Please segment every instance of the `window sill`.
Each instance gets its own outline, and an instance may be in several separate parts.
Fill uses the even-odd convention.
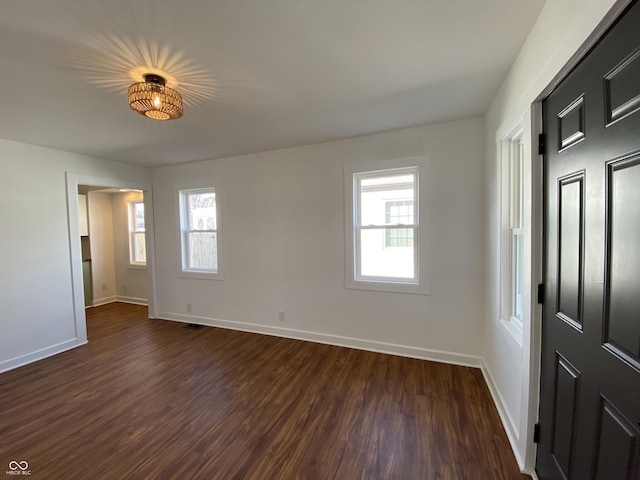
[[[507,320],[501,319],[500,322],[502,326],[513,340],[516,342],[519,347],[523,347],[523,328],[522,324],[518,321],[512,318],[513,319]]]
[[[127,268],[129,269],[138,270],[146,270],[146,265],[134,264],[129,264]]]
[[[225,280],[221,272],[213,273],[206,272],[186,271],[181,271],[178,276],[181,278],[186,278],[208,280]]]
[[[416,294],[423,295],[430,295],[431,292],[428,286],[419,284],[408,284],[373,281],[359,281],[348,279],[345,283],[345,288],[350,289],[387,292],[394,293]]]

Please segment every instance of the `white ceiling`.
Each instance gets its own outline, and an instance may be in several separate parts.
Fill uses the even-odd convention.
[[[409,126],[484,114],[542,7],[543,0],[27,0],[2,0],[0,4],[0,137],[150,167],[321,142]],[[126,94],[128,86],[147,72],[163,73],[186,100],[183,119],[161,122],[142,117],[129,109]]]

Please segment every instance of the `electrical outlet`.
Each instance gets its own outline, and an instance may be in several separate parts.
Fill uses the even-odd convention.
[[[278,314],[278,317],[279,321],[284,322],[285,320],[285,312],[284,310],[280,310]]]
[[[190,313],[192,310],[192,305],[193,304],[189,303],[186,305],[187,311],[188,312]]]
[[[108,287],[107,283],[102,283],[101,287],[103,291],[105,291],[109,288]]]

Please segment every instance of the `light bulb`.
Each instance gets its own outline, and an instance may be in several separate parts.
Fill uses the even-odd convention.
[[[159,96],[156,96],[153,102],[156,108],[159,108],[161,104],[161,102]]]

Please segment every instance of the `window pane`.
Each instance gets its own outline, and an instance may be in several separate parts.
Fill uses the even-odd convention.
[[[394,231],[393,235],[406,235],[405,239],[410,238],[413,245],[413,237],[414,233],[413,229],[392,229],[381,228],[377,229],[371,229],[361,230],[359,250],[361,262],[361,276],[386,277],[390,277],[410,279],[415,278],[414,263],[414,250],[413,246],[398,246],[394,248],[386,248],[386,237]],[[408,235],[406,231],[411,232]]]
[[[146,263],[146,257],[145,234],[143,233],[133,233],[133,263]]]
[[[216,219],[216,204],[215,193],[210,192],[198,194],[187,194],[188,225],[188,230],[217,230]]]
[[[188,269],[203,270],[210,270],[217,271],[217,234],[214,232],[187,232],[188,242]]]
[[[513,263],[513,316],[521,321],[523,317],[522,303],[523,289],[523,235],[514,235],[513,240],[513,257],[512,261]]]
[[[396,173],[385,175],[361,177],[359,181],[360,195],[360,225],[365,225],[414,224],[414,216],[415,183],[416,177],[415,173]]]
[[[140,202],[133,204],[134,214],[134,224],[133,222],[134,231],[141,232],[145,232],[144,211],[144,204]]]

